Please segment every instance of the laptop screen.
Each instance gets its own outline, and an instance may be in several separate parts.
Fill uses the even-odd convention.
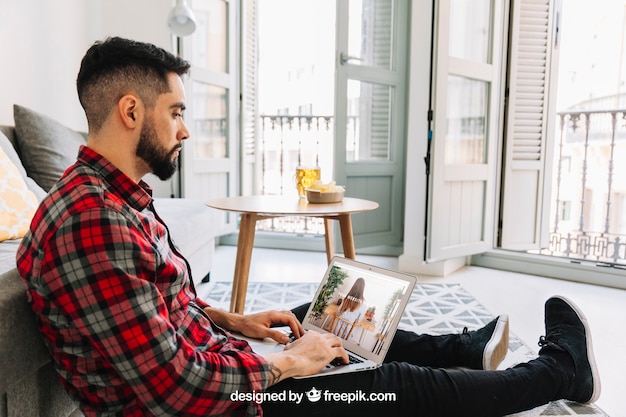
[[[414,276],[358,262],[350,259],[335,257],[331,262],[312,302],[303,323],[304,329],[333,333],[342,338],[345,349],[379,363],[383,360],[417,280]]]

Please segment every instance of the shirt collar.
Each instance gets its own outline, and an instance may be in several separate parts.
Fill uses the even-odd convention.
[[[116,193],[138,211],[143,211],[152,201],[152,189],[145,181],[141,180],[138,184],[125,174],[107,159],[87,146],[83,145],[79,148],[79,153],[77,158],[79,162],[89,166],[101,175],[103,179],[107,182],[112,192]]]

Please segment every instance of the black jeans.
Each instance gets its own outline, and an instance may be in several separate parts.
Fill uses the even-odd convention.
[[[267,417],[282,416],[423,416],[500,416],[528,409],[558,399],[567,390],[568,378],[566,370],[551,356],[541,356],[537,359],[504,371],[483,371],[452,369],[442,369],[454,365],[455,346],[459,335],[440,336],[418,335],[414,333],[398,330],[383,365],[375,370],[306,379],[288,379],[269,388],[267,393],[274,393],[274,398],[265,398],[262,407]],[[309,305],[304,305],[293,310],[301,321]],[[306,394],[311,393],[313,400],[318,397],[318,401],[311,401]]]

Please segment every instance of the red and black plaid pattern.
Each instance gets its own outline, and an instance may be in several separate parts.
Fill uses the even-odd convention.
[[[267,385],[268,367],[263,358],[251,352],[247,343],[236,339],[213,323],[204,312],[205,303],[196,298],[188,263],[172,242],[167,229],[153,209],[150,188],[144,183],[135,183],[104,158],[87,147],[82,147],[76,164],[69,168],[40,206],[17,254],[17,264],[40,328],[66,389],[81,402],[86,416],[105,415],[140,416],[163,415],[207,416],[212,415],[254,415],[262,412],[256,405],[231,402],[229,393],[260,391]]]

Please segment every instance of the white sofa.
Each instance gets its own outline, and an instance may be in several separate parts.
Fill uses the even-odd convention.
[[[19,243],[19,239],[0,241],[0,417],[61,417],[82,415],[76,405],[64,391],[34,321],[34,316],[27,303],[25,290],[16,268],[15,256]],[[0,147],[18,169],[30,190],[41,200],[50,186],[75,159],[78,145],[84,142],[84,136],[38,113],[20,106],[14,106],[15,126],[0,126]],[[190,262],[195,285],[208,280],[215,246],[215,236],[211,220],[210,210],[201,200],[156,198],[155,203],[156,210],[168,225],[174,242]]]

